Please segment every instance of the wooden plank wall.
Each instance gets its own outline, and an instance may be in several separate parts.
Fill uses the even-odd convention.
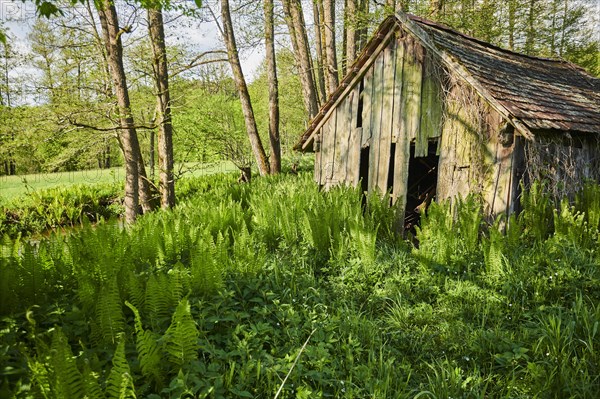
[[[393,137],[396,144],[394,167],[392,201],[403,215],[406,203],[407,186],[410,155],[410,138],[404,134],[400,134],[403,119],[401,114],[402,110],[402,94],[404,83],[403,73],[405,57],[405,46],[400,35],[396,53],[396,72],[394,90],[396,94],[394,99],[393,116]]]
[[[383,75],[385,55],[385,51],[382,51],[377,57],[373,65],[373,92],[371,100],[371,141],[369,159],[368,188],[369,192],[377,190],[377,185],[379,158],[380,152],[379,143],[381,136],[381,126],[383,95]]]
[[[346,164],[346,177],[345,181],[347,185],[355,186],[359,183],[360,159],[362,132],[363,128],[357,126],[359,108],[360,92],[360,85],[357,85],[350,94],[349,103],[349,123],[348,154]]]
[[[361,149],[369,147],[368,190],[372,192],[386,193],[392,167],[394,172],[393,177],[392,200],[402,199],[398,206],[404,207],[410,156],[410,143],[415,141],[417,150],[415,156],[427,156],[429,140],[441,136],[442,103],[441,99],[441,79],[436,75],[434,65],[435,61],[411,35],[399,30],[386,46],[376,57],[372,65],[362,79],[344,100],[340,102],[321,130],[321,152],[318,157],[320,163],[315,170],[315,179],[327,188],[337,184],[358,185],[359,179]],[[396,148],[394,158],[391,158],[393,144]],[[359,111],[363,126],[358,126]]]
[[[437,200],[467,195],[471,192],[482,195],[488,214],[495,215],[513,210],[518,188],[514,175],[518,161],[514,159],[515,140],[508,145],[500,140],[500,130],[506,122],[467,86],[457,81],[451,83],[449,93],[443,92],[442,71],[437,61],[411,35],[399,30],[375,60],[362,79],[338,105],[320,131],[320,150],[316,155],[315,180],[327,189],[337,184],[357,185],[359,181],[361,149],[369,147],[368,191],[384,193],[388,190],[390,170],[393,164],[392,201],[403,210],[405,206],[411,143],[415,145],[415,157],[428,156],[428,142],[437,139],[439,156]],[[390,154],[395,144],[394,159]]]
[[[444,122],[440,148],[440,164],[438,176],[437,199],[441,201],[458,197],[465,197],[471,193],[478,195],[484,200],[484,212],[492,219],[501,214],[513,211],[518,183],[514,181],[514,175],[517,168],[515,156],[515,148],[517,140],[508,141],[500,136],[507,122],[482,99],[468,87],[455,82],[447,99],[446,107],[447,111]]]

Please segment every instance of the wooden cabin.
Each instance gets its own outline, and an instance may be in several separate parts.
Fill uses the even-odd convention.
[[[573,193],[587,180],[600,181],[600,81],[569,62],[528,56],[502,49],[459,33],[439,24],[399,12],[384,21],[348,73],[301,137],[296,149],[315,152],[314,180],[326,188],[339,184],[362,185],[365,191],[391,192],[392,202],[406,211],[407,223],[418,214],[414,211],[430,198],[444,200],[475,193],[483,199],[487,215],[492,216],[517,211],[522,182],[526,187],[532,180],[543,179],[556,198]]]

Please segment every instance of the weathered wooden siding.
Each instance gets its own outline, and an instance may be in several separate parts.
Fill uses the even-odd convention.
[[[315,180],[327,188],[337,184],[357,185],[360,178],[367,179],[369,191],[383,193],[388,191],[392,181],[392,201],[402,200],[397,205],[404,208],[411,142],[416,144],[415,156],[427,156],[429,141],[441,135],[442,104],[441,68],[435,65],[436,60],[411,36],[399,29],[375,57],[370,67],[345,98],[340,101],[321,128],[315,170]],[[368,148],[368,176],[359,176],[361,148]]]
[[[485,213],[493,217],[509,211],[513,208],[518,183],[513,180],[513,172],[516,168],[514,132],[506,130],[507,126],[502,117],[472,90],[463,84],[454,81],[446,100],[446,113],[442,131],[437,192],[437,199],[442,201],[466,196],[472,193],[480,196],[484,202]]]

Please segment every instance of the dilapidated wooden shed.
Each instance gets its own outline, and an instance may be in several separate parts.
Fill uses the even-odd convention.
[[[526,186],[536,179],[546,180],[548,189],[557,197],[573,193],[587,180],[600,181],[600,81],[569,62],[532,57],[505,50],[459,33],[439,24],[399,12],[384,21],[349,72],[302,136],[297,149],[315,152],[315,180],[326,188],[339,184],[358,185],[360,181],[365,191],[390,192],[394,202],[406,211],[407,222],[416,215],[415,209],[430,198],[444,200],[475,193],[483,199],[487,214],[491,216],[517,211],[521,182]]]

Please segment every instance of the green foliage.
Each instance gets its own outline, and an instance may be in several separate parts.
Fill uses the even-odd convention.
[[[0,202],[0,235],[6,234],[12,237],[21,234],[40,233],[52,229],[56,229],[61,227],[78,225],[84,222],[94,222],[120,215],[121,211],[119,188],[117,184],[104,184],[102,185],[75,185],[68,188],[61,187],[38,191],[32,191],[26,196],[18,197],[6,202]]]
[[[595,397],[599,389],[600,262],[597,216],[600,189],[593,185],[585,187],[571,205],[565,202],[556,211],[541,193],[526,193],[526,207],[521,216],[486,224],[475,198],[430,207],[417,233],[418,247],[393,235],[395,216],[386,199],[369,198],[364,205],[359,190],[340,188],[321,193],[307,172],[297,176],[274,176],[239,185],[233,175],[208,176],[188,181],[186,189],[190,196],[173,210],[145,215],[129,228],[108,223],[79,228],[66,235],[53,235],[32,243],[22,238],[3,238],[0,255],[0,379],[9,397],[59,398],[66,397],[273,397],[289,372],[280,397],[386,398],[391,397]],[[295,358],[311,336],[294,366]],[[536,226],[542,219],[548,226]]]
[[[171,324],[165,333],[165,350],[168,360],[177,368],[181,368],[198,357],[198,332],[193,318],[191,314],[190,305],[187,299],[182,299],[173,313]]]
[[[106,396],[110,399],[123,399],[136,398],[135,391],[129,365],[126,358],[125,351],[125,340],[121,337],[118,343],[112,359],[112,367],[106,382]]]

